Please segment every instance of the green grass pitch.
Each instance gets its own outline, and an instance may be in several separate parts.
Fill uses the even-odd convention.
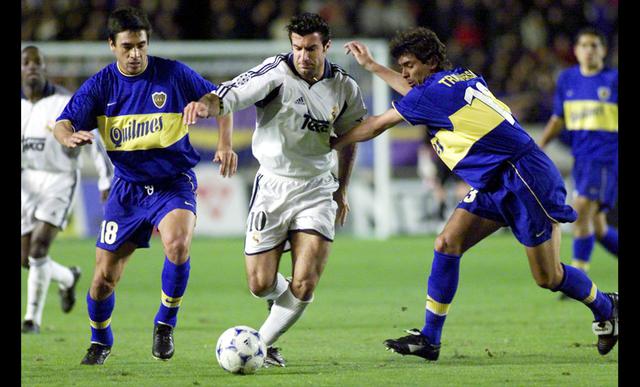
[[[23,386],[275,386],[613,386],[618,384],[618,347],[605,357],[599,355],[594,345],[597,338],[591,333],[592,313],[578,301],[558,301],[558,295],[537,287],[530,274],[524,250],[508,232],[501,232],[476,245],[462,258],[460,283],[443,332],[443,344],[439,361],[430,364],[417,357],[404,357],[385,351],[382,340],[404,335],[403,330],[423,325],[427,277],[432,257],[433,237],[396,237],[388,241],[366,241],[338,235],[314,301],[296,325],[277,342],[288,362],[288,367],[263,369],[253,375],[242,376],[226,373],[217,364],[214,351],[217,338],[228,327],[245,324],[258,329],[267,314],[266,303],[251,296],[246,286],[241,239],[195,239],[192,248],[192,265],[189,286],[184,297],[175,334],[176,352],[170,362],[157,361],[151,357],[152,321],[160,301],[160,277],[163,255],[159,239],[153,239],[151,248],[138,250],[130,261],[116,291],[116,306],[111,320],[115,341],[111,356],[102,368],[79,365],[89,343],[90,336],[85,297],[94,268],[94,240],[59,239],[52,245],[51,257],[66,265],[80,265],[83,270],[76,307],[68,315],[61,312],[55,283],[50,287],[40,335],[22,335],[21,376]],[[617,290],[618,261],[596,245],[589,275],[603,291]],[[566,263],[571,252],[571,237],[564,234],[562,252]],[[285,253],[280,268],[284,275],[290,274],[290,255]],[[22,316],[24,312],[27,271],[22,269]]]

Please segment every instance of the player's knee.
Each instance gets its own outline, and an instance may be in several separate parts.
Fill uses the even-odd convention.
[[[29,269],[28,253],[24,252],[22,253],[21,254],[21,266],[24,268]]]
[[[434,249],[438,252],[446,254],[457,255],[461,255],[463,251],[462,250],[462,244],[460,240],[449,235],[443,232],[436,237],[434,245]]]
[[[94,277],[92,284],[93,293],[97,294],[100,298],[103,295],[107,295],[112,293],[115,289],[118,279],[114,276],[110,274],[106,273],[102,273],[102,274]]]
[[[174,263],[180,264],[185,262],[189,254],[189,238],[185,235],[183,236],[176,236],[168,238],[164,241],[164,245],[165,253],[168,259]]]
[[[273,280],[270,280],[265,277],[261,276],[248,276],[248,286],[251,293],[256,297],[261,298],[265,296],[271,292],[273,288]]]
[[[537,285],[542,288],[550,290],[556,289],[560,284],[562,280],[562,272],[558,273],[556,269],[556,271],[544,272],[539,272],[534,274],[534,279]]]
[[[601,240],[606,236],[607,232],[608,231],[606,227],[603,227],[597,224],[597,221],[594,228],[595,239]]]
[[[297,279],[292,280],[290,287],[292,292],[294,296],[300,300],[306,301],[312,298],[314,291],[318,281],[314,279],[310,278]]]
[[[534,279],[537,285],[542,288],[547,289],[551,289],[555,288],[550,276],[535,276]]]

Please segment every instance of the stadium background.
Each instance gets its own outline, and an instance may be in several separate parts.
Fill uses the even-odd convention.
[[[258,326],[265,316],[264,302],[251,296],[247,290],[240,237],[220,238],[224,230],[194,238],[192,249],[194,258],[187,299],[183,305],[177,337],[178,353],[170,363],[153,361],[149,352],[151,321],[157,309],[162,247],[156,240],[150,248],[137,251],[118,287],[118,304],[113,321],[117,344],[106,368],[88,369],[78,363],[89,339],[85,302],[81,298],[71,314],[60,313],[55,286],[50,286],[42,335],[21,335],[20,373],[23,386],[180,386],[184,385],[343,386],[618,386],[618,377],[618,352],[633,350],[633,329],[625,330],[625,339],[609,356],[601,357],[595,352],[590,312],[579,303],[552,302],[557,294],[535,289],[521,247],[508,231],[494,235],[467,252],[452,315],[448,319],[439,363],[426,365],[418,357],[401,357],[384,351],[380,341],[421,323],[427,271],[431,264],[434,235],[398,235],[383,241],[362,241],[345,234],[335,243],[313,307],[280,342],[290,364],[286,368],[265,370],[249,378],[228,375],[215,364],[214,347],[219,333],[236,324]],[[330,22],[336,38],[389,38],[397,28],[421,24],[435,29],[447,45],[452,61],[483,74],[493,92],[508,104],[533,137],[537,137],[549,115],[554,80],[560,70],[575,63],[571,48],[573,35],[581,25],[591,24],[604,31],[609,39],[608,65],[618,67],[618,1],[535,0],[343,1],[198,1],[124,1],[22,0],[21,43],[97,42],[109,56],[103,24],[110,10],[125,4],[140,4],[149,12],[154,29],[150,49],[152,56],[157,43],[238,39],[256,42],[266,39],[287,41],[282,29],[291,14],[302,11],[318,11]],[[52,245],[51,254],[66,265],[80,265],[84,273],[78,288],[80,298],[90,284],[96,232],[90,228],[100,212],[91,164],[85,160],[84,185],[71,227]],[[420,128],[401,126],[390,131],[395,204],[406,203],[404,212],[430,215],[425,207],[410,207],[418,201],[433,203],[433,192],[419,179],[417,150],[422,141]],[[241,154],[240,181],[248,186],[256,167],[248,147],[252,126],[247,116],[236,116],[235,150]],[[596,245],[590,275],[601,289],[618,289],[618,262]],[[234,198],[246,205],[246,199],[222,189],[200,193],[199,205],[208,204],[211,220],[231,206],[225,200]],[[425,234],[438,229],[438,222],[428,215],[426,221],[412,223],[402,218],[394,234]],[[567,178],[572,163],[568,150],[556,142],[547,150]],[[362,143],[354,181],[369,173],[371,154]],[[200,168],[206,166],[212,152],[199,135],[192,137],[203,157]],[[80,75],[55,79],[74,91],[84,79]],[[197,172],[201,183],[216,188],[215,171]],[[21,312],[24,316],[27,270],[21,270]],[[564,235],[561,254],[566,263],[571,257],[570,236]],[[59,66],[74,74],[73,62],[56,62],[49,59],[49,69]],[[353,212],[344,233],[358,234]],[[290,273],[290,259],[282,259],[281,273]],[[198,229],[203,227],[204,212],[199,209]],[[244,216],[227,219],[244,224]],[[336,44],[330,50],[343,53]],[[353,206],[363,200],[350,199]]]
[[[288,40],[284,27],[292,15],[301,12],[317,12],[329,22],[335,39],[390,38],[397,30],[420,25],[433,29],[445,43],[452,63],[468,67],[485,78],[494,94],[510,106],[514,114],[535,139],[551,113],[555,78],[561,70],[576,63],[572,47],[575,34],[582,26],[591,25],[603,32],[608,40],[607,66],[618,67],[618,0],[612,0],[529,0],[443,0],[427,1],[385,0],[297,1],[285,0],[235,1],[221,0],[176,2],[168,0],[144,1],[22,0],[21,38],[23,42],[59,42],[92,41],[106,45],[106,20],[109,12],[121,5],[139,5],[148,13],[153,29],[149,54],[154,55],[154,41]],[[219,181],[209,164],[213,153],[211,142],[194,136],[192,141],[201,154],[199,205],[206,205],[206,211],[200,211],[199,221],[210,227],[199,227],[209,235],[242,235],[248,193],[257,164],[250,153],[250,135],[253,128],[253,112],[238,112],[235,116],[234,145],[240,157],[239,176],[232,184]],[[417,234],[437,231],[441,224],[436,218],[432,190],[420,177],[418,151],[424,139],[423,130],[402,125],[391,130],[392,198],[396,215],[392,234]],[[83,185],[70,226],[61,236],[95,236],[101,217],[101,208],[98,204],[95,169],[85,156],[83,171]],[[547,150],[567,179],[567,186],[571,189],[569,177],[571,162],[568,148],[555,141]],[[356,206],[346,228],[340,231],[366,237],[369,229],[360,222],[358,227],[351,219],[367,217]],[[370,144],[361,146],[354,175],[372,166]],[[82,76],[55,77],[51,79],[73,91],[87,78]],[[446,186],[450,194],[449,209],[455,204],[454,187]],[[49,68],[67,65],[48,58]],[[218,79],[204,70],[202,74],[217,83],[228,79]],[[610,213],[610,221],[617,225],[617,210]],[[362,202],[363,198],[351,196],[350,202]],[[335,44],[331,50],[342,51]],[[238,68],[238,73],[249,68]]]

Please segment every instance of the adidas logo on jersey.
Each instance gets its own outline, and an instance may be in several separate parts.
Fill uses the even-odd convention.
[[[304,105],[305,105],[305,103],[303,97],[299,97],[295,102],[295,104]]]

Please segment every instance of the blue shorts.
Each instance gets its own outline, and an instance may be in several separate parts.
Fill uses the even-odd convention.
[[[507,163],[502,173],[497,177],[497,181],[490,188],[479,190],[472,189],[466,197],[458,204],[458,208],[464,209],[478,216],[502,223],[510,227],[517,240],[522,244],[529,247],[537,246],[551,238],[552,223],[568,223],[576,221],[577,213],[566,202],[566,191],[562,177],[554,163],[537,147],[516,161]]]
[[[594,161],[590,160],[584,161],[580,161],[576,160],[572,172],[574,182],[575,192],[579,195],[600,203],[600,210],[605,211],[614,208],[617,200],[618,178],[618,167],[617,162]]]
[[[175,209],[185,209],[196,213],[196,198],[197,180],[194,172],[190,170],[180,174],[174,179],[162,183],[150,185],[128,182],[120,178],[115,179],[105,205],[104,216],[96,246],[109,251],[115,251],[127,241],[133,242],[139,249],[148,247],[154,226],[156,229],[166,214]]]

